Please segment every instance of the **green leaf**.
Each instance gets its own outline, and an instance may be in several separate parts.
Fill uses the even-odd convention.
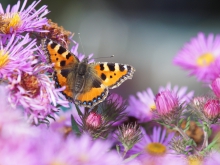
[[[78,105],[75,104],[75,106],[79,116],[83,116],[83,115],[78,106]]]
[[[198,127],[203,127],[203,126],[199,121],[195,121],[195,123],[196,123]]]
[[[172,129],[174,128],[170,126],[163,123],[162,121],[156,120],[156,122],[168,128],[168,129]]]
[[[188,145],[193,146],[197,146],[194,140],[193,139],[189,139],[188,142],[187,140],[185,144]]]
[[[208,150],[209,151],[214,148],[216,148],[219,152],[219,147],[220,143],[219,145],[220,137],[220,133],[218,133],[214,138],[210,144],[203,150],[206,151]]]
[[[183,118],[179,120],[178,125],[178,126],[181,125],[184,119],[185,118]]]
[[[123,161],[126,163],[132,160],[137,157],[140,153],[139,153],[132,155]]]
[[[80,129],[79,131],[78,125],[73,116],[72,114],[71,116],[71,126],[73,131],[76,135],[80,135]]]

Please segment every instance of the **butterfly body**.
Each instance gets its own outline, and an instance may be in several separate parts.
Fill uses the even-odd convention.
[[[90,108],[100,103],[107,97],[109,90],[117,87],[123,83],[126,79],[131,79],[135,70],[132,66],[124,64],[103,62],[89,63],[87,58],[85,58],[81,61],[73,54],[64,48],[60,45],[48,39],[43,39],[42,42],[43,48],[47,54],[48,62],[54,63],[54,72],[53,77],[56,83],[56,87],[61,87],[65,86],[66,87],[62,93],[65,95],[68,100],[72,101],[76,104]]]

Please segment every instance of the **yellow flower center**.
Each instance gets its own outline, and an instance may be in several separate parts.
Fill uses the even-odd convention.
[[[65,163],[58,161],[54,161],[49,164],[51,165],[67,165]]]
[[[166,146],[162,145],[164,144],[158,143],[152,143],[148,144],[145,148],[145,151],[152,155],[164,155],[166,152]]]
[[[206,53],[202,55],[197,58],[197,65],[201,67],[205,67],[210,65],[215,59],[213,55],[214,54],[208,53]]]
[[[201,157],[195,156],[191,156],[189,157],[188,158],[188,164],[191,165],[202,165],[203,163],[203,159]]]
[[[87,163],[89,160],[88,156],[85,154],[80,154],[80,155],[77,160],[79,161],[77,162],[84,164],[82,163]]]
[[[157,105],[153,104],[151,106],[150,104],[150,108],[152,111],[156,110],[156,106]]]
[[[0,31],[5,34],[11,33],[10,32],[10,30],[11,28],[15,30],[19,27],[21,23],[21,19],[19,15],[19,13],[12,13],[8,14],[0,15]]]
[[[9,59],[8,53],[4,53],[4,50],[0,50],[0,68],[4,66],[8,63]]]

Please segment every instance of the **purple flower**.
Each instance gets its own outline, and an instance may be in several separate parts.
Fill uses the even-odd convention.
[[[153,115],[152,110],[155,110],[156,108],[155,101],[154,103],[155,97],[155,95],[152,90],[153,89],[147,88],[147,90],[142,92],[138,92],[137,95],[138,99],[134,96],[130,96],[129,99],[129,105],[127,109],[126,110],[130,116],[134,116],[135,117],[138,119],[138,122],[147,122],[151,120],[152,120]],[[158,91],[160,92],[164,90],[172,90],[178,96],[180,103],[188,103],[192,98],[194,93],[195,92],[191,91],[187,93],[187,87],[184,87],[186,86],[179,88],[176,84],[172,89],[170,83],[168,83],[166,87],[160,87]]]
[[[58,111],[58,110],[57,106],[60,105],[66,107],[70,106],[69,105],[69,104],[64,97],[60,92],[61,91],[65,89],[63,88],[55,89],[55,85],[54,87],[55,82],[50,80],[50,78],[45,74],[49,66],[35,65],[35,67],[33,67],[33,71],[31,75],[26,73],[22,73],[21,79],[20,83],[10,85],[10,95],[9,99],[11,103],[11,104],[18,105],[22,105],[25,111],[26,116],[29,118],[29,122],[33,122],[36,124],[45,119],[50,115],[51,116],[55,116]]]
[[[215,95],[219,98],[220,98],[220,78],[217,78],[212,82],[211,87]]]
[[[209,101],[208,99],[206,103],[205,103],[203,111],[206,117],[211,120],[213,119],[217,119],[219,117],[220,111],[220,101],[218,100],[210,99]]]
[[[8,91],[6,85],[2,85],[1,83],[0,88],[0,94],[1,98],[0,103],[1,106],[0,111],[1,115],[0,116],[0,137],[9,138],[12,136],[17,138],[17,137],[21,136],[34,134],[35,133],[31,131],[29,125],[28,126],[21,112],[21,109],[14,109],[9,103],[7,99],[8,93]]]
[[[166,91],[163,91],[157,94],[155,100],[156,107],[158,114],[162,116],[162,115],[169,116],[172,112],[176,110],[176,109],[179,105],[179,101],[176,94],[173,92],[168,90],[164,90]]]
[[[195,75],[199,81],[209,82],[215,79],[219,74],[219,69],[217,69],[220,58],[219,59],[220,51],[220,36],[218,35],[214,38],[214,34],[210,34],[206,37],[204,33],[198,33],[197,37],[192,38],[190,42],[184,45],[184,46],[178,53],[174,59],[174,64],[178,65],[184,69],[189,70],[190,74],[191,75]]]
[[[45,135],[41,141],[42,146],[41,144],[41,152],[42,150],[41,156],[42,164],[68,164],[91,165],[115,165],[122,164],[122,160],[119,156],[115,151],[110,151],[111,146],[112,144],[107,141],[97,140],[94,141],[89,135],[85,134],[81,135],[83,136],[77,137],[70,136],[65,140],[60,138],[59,135],[51,133],[47,133],[48,137],[46,136]]]
[[[209,154],[206,158],[205,156],[204,163],[206,165],[213,165],[217,164],[215,165],[220,164],[220,153],[217,151],[213,151],[210,153]]]
[[[167,138],[166,135],[166,130],[161,128],[162,127],[155,127],[154,126],[152,135],[148,135],[142,128],[142,138],[139,142],[134,145],[132,149],[128,151],[128,154],[131,155],[139,153],[141,154],[136,158],[139,159],[144,165],[144,163],[148,164],[153,163],[151,164],[156,164],[163,161],[160,160],[163,159],[167,157],[171,151],[172,150],[169,150],[168,144],[172,138],[173,136],[173,134],[168,134]]]
[[[0,44],[0,76],[1,80],[3,78],[8,80],[12,83],[17,83],[20,81],[21,77],[21,73],[24,72],[31,73],[32,69],[31,65],[35,64],[36,62],[33,58],[33,53],[36,49],[34,46],[36,45],[36,41],[29,38],[28,33],[23,39],[15,38],[15,35],[12,35],[10,39],[7,39],[7,37],[1,37]]]
[[[194,95],[194,91],[191,91],[187,93],[187,88],[188,87],[184,86],[180,88],[176,85],[172,88],[170,83],[169,83],[165,86],[167,87],[160,87],[158,91],[160,92],[165,90],[169,90],[174,92],[174,94],[175,92],[178,98],[180,103],[185,105],[190,102]]]
[[[96,129],[100,128],[103,123],[102,115],[95,112],[90,112],[86,119],[86,124],[87,128],[92,129]]]
[[[155,109],[155,105],[154,101],[155,95],[153,93],[152,89],[148,88],[146,89],[148,90],[141,92],[139,92],[137,93],[138,99],[134,96],[132,94],[129,98],[129,105],[126,110],[130,116],[134,116],[135,117],[138,119],[138,122],[146,122],[152,120],[152,114],[153,116],[152,109]]]
[[[39,1],[35,1],[29,6],[25,9],[26,4],[28,0],[24,0],[23,4],[20,9],[20,1],[18,1],[16,5],[13,5],[11,9],[9,4],[4,12],[4,8],[3,10],[1,3],[0,6],[0,23],[1,25],[0,32],[4,34],[10,34],[17,33],[19,34],[23,32],[44,32],[44,30],[42,30],[42,26],[47,24],[47,20],[44,16],[49,13],[49,12],[46,5],[42,6],[40,9],[36,10],[35,7],[41,2]]]
[[[79,116],[75,107],[75,105],[72,105],[71,109],[69,110],[64,111],[60,111],[59,116],[55,116],[55,122],[54,120],[50,120],[50,129],[54,130],[52,131],[63,133],[64,135],[68,135],[72,130],[71,121],[71,116],[72,114],[74,118],[76,122],[77,122],[81,121],[80,116]],[[84,114],[84,107],[79,107],[81,112]]]

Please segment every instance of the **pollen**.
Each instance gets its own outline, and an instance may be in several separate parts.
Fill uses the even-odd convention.
[[[1,68],[7,64],[9,60],[9,58],[8,53],[4,53],[4,51],[2,50],[0,50],[0,68]]]
[[[145,151],[152,155],[157,155],[155,156],[159,155],[157,156],[164,155],[166,152],[166,146],[162,145],[164,144],[158,143],[152,143],[148,144],[145,148]]]
[[[198,66],[203,67],[209,66],[215,59],[213,55],[214,54],[208,53],[206,53],[202,55],[197,58],[197,62],[196,60]]]
[[[5,34],[6,34],[10,33],[10,29],[17,30],[17,29],[20,25],[21,23],[21,19],[19,13],[9,13],[11,14],[6,14],[0,15],[0,31]]]
[[[27,74],[28,73],[23,73],[22,76],[20,84],[23,88],[29,92],[31,98],[32,96],[33,98],[37,96],[39,94],[40,90],[40,85],[38,80],[36,76]]]
[[[150,104],[150,108],[152,111],[156,110],[156,106],[157,105],[153,104],[151,106]]]
[[[51,165],[65,165],[67,164],[59,161],[54,161],[49,164]]]
[[[189,156],[188,159],[188,164],[191,165],[199,165],[203,164],[203,158],[198,156]]]

